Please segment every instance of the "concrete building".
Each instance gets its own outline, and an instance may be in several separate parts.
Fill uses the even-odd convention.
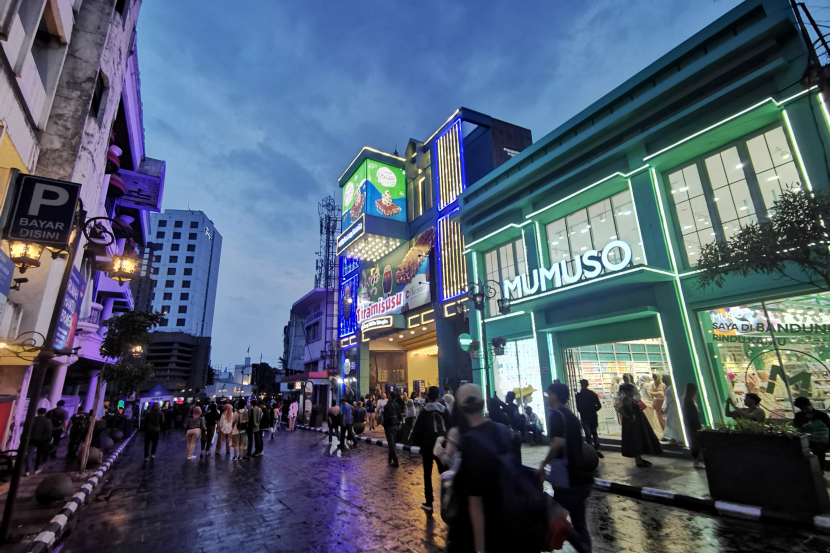
[[[219,399],[249,398],[253,390],[252,380],[252,374],[253,370],[250,357],[245,357],[243,365],[236,365],[231,369],[216,371],[214,384],[205,388],[204,394],[210,398]]]
[[[209,354],[222,242],[222,238],[209,218],[202,211],[180,210],[167,210],[152,216],[152,238],[154,242],[151,275],[154,284],[151,299],[152,309],[166,315],[157,329],[157,340],[169,345],[174,343],[180,351],[207,348],[207,354],[195,354],[187,361],[173,356],[165,358],[163,352],[168,349],[152,345],[154,353],[153,361],[158,368],[157,376],[144,386],[146,390],[159,383],[175,394],[177,390],[199,390],[205,386],[209,364]]]
[[[20,343],[41,344],[54,310],[61,275],[67,262],[73,263],[84,292],[76,312],[77,323],[70,333],[72,354],[58,359],[57,368],[48,372],[43,396],[37,402],[51,405],[63,396],[71,413],[76,408],[92,409],[92,394],[103,362],[98,351],[103,335],[99,322],[134,307],[130,286],[107,277],[111,256],[132,248],[145,246],[149,230],[149,211],[158,210],[163,190],[165,162],[145,156],[135,28],[141,0],[29,0],[22,2],[0,0],[0,124],[0,198],[7,202],[13,170],[81,184],[81,198],[88,217],[107,217],[116,220],[116,241],[105,248],[88,248],[85,237],[70,260],[65,253],[41,255],[39,267],[29,268],[23,277],[17,268],[12,277],[29,279],[12,290],[0,290],[8,299],[0,327],[1,339],[12,345],[0,354],[0,393],[7,401],[0,403],[0,428],[3,448],[14,447],[30,391],[32,353],[27,355]],[[3,243],[3,264],[7,262],[8,244]]]
[[[145,358],[155,366],[155,373],[153,378],[142,386],[142,390],[148,390],[157,385],[161,385],[175,396],[192,398],[197,396],[200,389],[204,386],[210,361],[210,337],[201,337],[182,332],[153,332],[153,342],[148,346]]]
[[[498,168],[471,184],[460,197],[461,209],[454,217],[463,226],[468,280],[490,278],[499,294],[510,299],[509,313],[500,312],[491,301],[481,317],[470,302],[470,334],[492,352],[483,335],[508,340],[487,371],[481,358],[473,359],[473,379],[490,394],[521,388],[538,413],[544,412],[542,390],[556,378],[576,390],[584,377],[602,399],[599,432],[610,439],[621,435],[613,403],[623,374],[632,376],[639,385],[647,416],[658,436],[664,435],[659,410],[669,393],[677,403],[687,384],[697,384],[702,424],[723,422],[727,398],[740,406],[749,392],[758,394],[769,418],[792,418],[791,396],[807,395],[818,409],[830,408],[830,308],[826,284],[792,266],[781,277],[754,273],[726,278],[723,285],[700,289],[696,269],[702,246],[729,238],[750,223],[767,220],[782,192],[820,191],[830,186],[830,116],[825,97],[816,85],[816,71],[791,6],[786,0],[751,0],[744,2]]]

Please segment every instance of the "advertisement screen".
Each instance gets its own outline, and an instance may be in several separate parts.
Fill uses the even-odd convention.
[[[436,232],[433,228],[427,230],[413,240],[400,247],[376,263],[366,263],[362,266],[357,305],[357,322],[384,314],[398,313],[427,304],[431,301],[429,277],[429,254],[435,244]]]
[[[346,228],[364,214],[400,221],[406,221],[406,190],[404,174],[402,169],[371,159],[366,159],[349,178],[343,188],[343,196],[342,200],[343,218],[342,228]]]

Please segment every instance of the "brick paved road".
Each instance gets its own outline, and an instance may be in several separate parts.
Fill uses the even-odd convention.
[[[439,516],[429,520],[418,507],[423,500],[419,456],[400,452],[401,468],[386,468],[386,450],[366,443],[342,456],[330,454],[325,435],[300,431],[278,434],[274,441],[266,441],[265,457],[232,463],[226,456],[199,461],[185,461],[184,440],[178,432],[162,438],[156,461],[143,466],[141,437],[132,444],[107,481],[80,512],[61,553],[88,553],[122,551],[133,553],[240,551],[247,553],[267,552],[440,551],[446,529]],[[830,540],[811,533],[710,516],[597,492],[590,501],[591,527],[597,552],[689,552],[751,551],[780,552],[798,551],[821,552],[830,550]]]

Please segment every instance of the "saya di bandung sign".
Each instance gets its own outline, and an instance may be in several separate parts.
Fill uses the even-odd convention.
[[[614,240],[606,245],[601,252],[597,250],[589,250],[574,257],[572,261],[573,271],[569,270],[569,262],[566,258],[554,264],[549,268],[534,269],[531,273],[532,277],[532,287],[528,280],[528,275],[524,274],[516,276],[513,280],[505,280],[502,284],[504,297],[519,298],[578,282],[582,279],[592,279],[602,274],[603,270],[608,273],[624,270],[629,264],[632,257],[632,251],[629,244],[620,240]],[[622,253],[622,258],[612,259],[611,254],[617,247]]]

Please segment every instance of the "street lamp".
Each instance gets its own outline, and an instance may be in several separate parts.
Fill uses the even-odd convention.
[[[511,312],[510,299],[506,297],[500,297],[500,285],[497,281],[491,280],[485,280],[474,283],[467,284],[464,288],[473,303],[474,308],[480,313],[482,334],[482,344],[484,348],[484,361],[485,377],[487,381],[488,388],[493,391],[490,366],[491,354],[489,344],[486,333],[486,324],[483,323],[486,301],[498,297],[497,304],[500,314],[507,314]],[[465,320],[468,318],[469,306],[462,302],[456,305],[456,311],[462,314]]]
[[[133,249],[127,250],[125,246],[125,250],[123,254],[117,254],[112,257],[112,269],[109,273],[110,278],[117,280],[120,284],[126,281],[130,281],[137,273],[140,265],[140,260],[136,255]]]
[[[40,257],[44,248],[43,245],[31,242],[15,241],[9,241],[10,258],[22,275],[29,267],[40,267]]]
[[[137,358],[141,357],[141,356],[143,352],[143,346],[139,344],[131,348],[131,353],[133,357]]]

